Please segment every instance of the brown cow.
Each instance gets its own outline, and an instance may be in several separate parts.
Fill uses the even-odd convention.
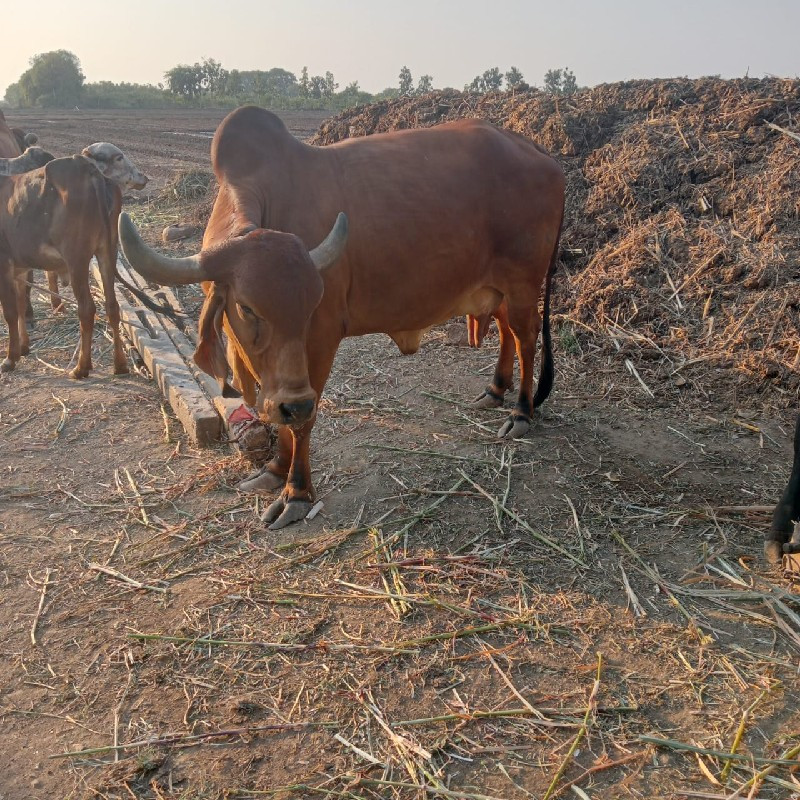
[[[490,392],[498,403],[510,382],[515,347],[520,360],[520,390],[515,409],[498,435],[517,437],[528,431],[532,410],[548,396],[553,378],[548,319],[550,284],[563,214],[565,176],[557,163],[529,139],[472,119],[426,129],[401,131],[344,141],[321,149],[297,141],[273,113],[246,106],[226,117],[212,143],[212,162],[220,187],[199,256],[170,260],[145,246],[124,213],[120,218],[121,244],[130,262],[145,278],[167,284],[208,282],[195,358],[199,366],[225,384],[228,366],[219,333],[223,323],[229,336],[231,365],[248,402],[255,405],[263,421],[280,424],[277,456],[248,488],[285,489],[264,516],[274,530],[304,517],[313,502],[308,443],[317,405],[342,338],[385,331],[405,354],[416,352],[425,329],[459,314],[492,314],[503,302],[510,335],[501,335],[501,354]],[[543,329],[542,368],[537,394],[533,396],[533,362],[539,330]],[[337,222],[323,243],[309,253],[308,248],[324,238],[335,218]],[[537,310],[544,290],[544,318]]]
[[[90,260],[95,254],[101,271],[107,316],[113,333],[115,373],[127,373],[128,369],[119,331],[119,308],[114,291],[118,239],[116,225],[121,207],[121,183],[141,188],[147,180],[111,145],[92,145],[84,155],[52,160],[41,168],[19,174],[26,157],[40,150],[31,147],[18,159],[0,159],[0,176],[10,176],[0,178],[0,301],[9,331],[8,353],[0,368],[2,372],[12,371],[20,357],[29,352],[29,339],[24,320],[27,271],[35,267],[59,274],[71,282],[77,303],[81,330],[79,361],[70,374],[76,378],[86,377],[91,369],[91,339],[96,308],[90,292],[88,275]],[[108,181],[98,169],[98,158],[102,169],[104,160],[110,162],[106,171],[116,182]]]
[[[81,155],[89,159],[107,180],[112,182],[122,189],[132,188],[141,189],[145,187],[149,179],[142,173],[138,169],[119,148],[109,142],[97,142],[83,149]],[[52,310],[56,312],[63,311],[63,300],[58,293],[58,278],[57,273],[51,271],[47,273],[49,293]],[[29,284],[27,288],[28,297],[26,315],[29,324],[33,317],[33,313],[30,304],[30,292],[33,274],[29,273]],[[111,221],[112,227],[116,235],[117,222],[115,217]],[[152,307],[158,311],[162,311],[161,307]]]
[[[38,136],[32,133],[28,133],[17,127],[9,128],[4,116],[0,110],[0,159],[13,159],[38,142]],[[49,283],[51,292],[51,304],[55,310],[59,305],[61,300],[57,295],[57,278],[48,274]],[[34,325],[33,309],[30,302],[30,284],[26,292],[26,320],[30,327]],[[46,163],[40,157],[28,162],[18,162],[18,170],[27,163],[33,164],[28,169],[33,169]],[[32,285],[33,277],[33,270],[30,270],[27,277],[28,282]]]

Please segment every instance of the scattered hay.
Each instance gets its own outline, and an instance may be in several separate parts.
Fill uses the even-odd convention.
[[[177,171],[164,187],[163,193],[178,200],[197,200],[203,198],[209,194],[216,183],[213,173],[207,170],[193,168],[193,169]]]

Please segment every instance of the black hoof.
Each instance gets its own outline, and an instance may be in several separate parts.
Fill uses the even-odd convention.
[[[527,433],[531,426],[531,422],[530,418],[512,414],[498,431],[497,438],[504,438],[513,439],[522,438]]]
[[[309,512],[313,506],[312,502],[305,500],[286,500],[282,495],[270,505],[261,517],[262,522],[272,523],[268,526],[270,530],[278,530],[298,521],[305,519]]]

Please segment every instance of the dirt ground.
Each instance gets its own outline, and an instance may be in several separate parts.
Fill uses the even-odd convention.
[[[348,340],[339,352],[312,440],[313,478],[324,508],[313,521],[272,533],[258,520],[265,503],[233,489],[249,468],[229,447],[193,450],[132,353],[130,376],[111,375],[111,341],[96,333],[93,376],[79,384],[64,375],[78,341],[75,312],[53,317],[39,297],[32,354],[0,382],[0,798],[377,798],[725,798],[759,773],[755,798],[790,798],[800,793],[793,766],[768,760],[798,757],[800,628],[796,586],[761,561],[762,536],[789,472],[792,412],[755,395],[717,394],[713,368],[685,383],[662,381],[651,398],[625,364],[630,352],[611,353],[579,343],[555,308],[557,386],[525,440],[503,444],[494,438],[506,411],[477,411],[468,404],[489,381],[498,348],[492,335],[478,352],[465,347],[463,324],[433,329],[415,357],[402,357],[386,336]],[[118,143],[155,180],[142,196],[128,198],[154,239],[168,215],[186,216],[188,206],[163,200],[164,189],[177,171],[207,167],[208,136],[223,113],[76,114],[6,116],[40,135],[42,145],[62,156],[98,139]],[[309,135],[319,122],[312,114],[288,120],[298,135]],[[570,267],[562,265],[558,281],[570,282]]]

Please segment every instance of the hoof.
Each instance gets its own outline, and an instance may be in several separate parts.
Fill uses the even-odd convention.
[[[10,360],[9,358],[5,358],[0,365],[0,373],[5,373],[13,371],[15,368],[15,362]]]
[[[485,391],[473,401],[473,405],[477,408],[489,409],[501,407],[503,403],[503,398],[498,396],[487,390]]]
[[[770,540],[764,542],[764,554],[767,562],[774,565],[780,564],[782,557],[782,544],[778,541]]]
[[[88,377],[90,370],[88,369],[82,369],[76,366],[69,374],[71,378],[78,380]]]
[[[268,526],[270,530],[277,530],[304,519],[311,509],[313,505],[310,501],[304,500],[294,500],[286,501],[282,495],[271,504],[263,514],[261,520],[266,523],[272,523]]]
[[[120,375],[129,374],[130,370],[126,362],[125,364],[116,366],[115,365],[114,372],[115,375]]]
[[[523,438],[530,428],[531,422],[529,418],[521,416],[517,416],[511,415],[500,429],[497,435],[498,439],[507,438],[512,439]]]
[[[235,487],[237,490],[246,493],[272,493],[277,489],[286,483],[286,478],[276,475],[265,468],[261,472],[242,481]]]

